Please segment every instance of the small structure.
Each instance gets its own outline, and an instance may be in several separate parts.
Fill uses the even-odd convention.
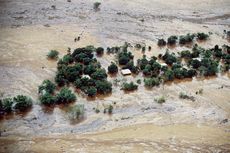
[[[127,75],[131,75],[131,71],[128,69],[122,69],[121,71],[122,75],[125,75],[123,76]]]
[[[165,63],[160,63],[162,67],[163,66],[169,66]]]

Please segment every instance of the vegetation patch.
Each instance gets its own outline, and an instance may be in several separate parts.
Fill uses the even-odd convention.
[[[23,112],[31,108],[32,106],[32,99],[29,97],[22,95],[17,95],[16,97],[10,98],[1,99],[0,102],[0,114],[3,115],[8,114],[14,112]]]
[[[48,58],[51,59],[56,59],[54,60],[58,59],[59,52],[55,50],[53,50],[49,51],[49,53],[47,55]]]

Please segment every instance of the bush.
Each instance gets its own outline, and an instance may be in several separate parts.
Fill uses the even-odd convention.
[[[162,56],[162,58],[165,62],[166,64],[171,65],[176,62],[177,62],[177,57],[172,53],[171,55],[168,51],[167,49],[166,53]]]
[[[105,69],[97,69],[96,72],[92,73],[91,78],[95,79],[96,80],[103,80],[107,78],[107,75]]]
[[[174,79],[174,75],[173,71],[168,69],[168,70],[165,71],[163,75],[164,82],[165,81],[172,81]]]
[[[70,64],[74,62],[74,60],[72,56],[68,54],[66,55],[64,55],[62,59],[62,62],[65,64]]]
[[[72,102],[76,100],[76,97],[74,93],[71,93],[73,92],[69,89],[65,87],[61,88],[60,92],[56,95],[56,99],[57,103],[63,103],[63,104]]]
[[[14,96],[13,100],[15,104],[14,105],[14,109],[18,111],[23,111],[28,109],[32,107],[32,102],[31,98],[28,97],[23,95],[19,95],[15,97]]]
[[[184,99],[188,99],[194,101],[195,101],[195,97],[187,95],[186,93],[182,92],[180,92],[179,98]]]
[[[84,116],[84,105],[83,104],[80,104],[76,105],[70,108],[70,110],[68,112],[69,119],[73,121],[76,120],[82,119]]]
[[[149,88],[153,88],[152,87],[160,85],[160,79],[158,78],[147,78],[145,79],[144,80],[144,85]]]
[[[88,64],[90,65],[86,65],[84,68],[84,74],[90,75],[95,72],[96,72],[96,67],[92,64]]]
[[[165,102],[166,102],[166,100],[164,96],[160,96],[160,97],[154,99],[157,103],[161,104]]]
[[[148,60],[147,60],[145,55],[143,55],[142,59],[138,59],[137,63],[139,68],[142,70],[145,69],[146,65],[148,64]]]
[[[184,45],[187,43],[192,43],[195,36],[194,34],[190,35],[192,34],[186,34],[188,35],[180,36],[179,40],[179,44]]]
[[[201,60],[201,67],[199,68],[201,76],[202,75],[207,76],[211,76],[216,75],[216,74],[218,71],[218,64],[219,66],[218,62],[208,58],[205,58]]]
[[[190,61],[189,60],[189,65],[191,65],[194,69],[198,69],[201,65],[201,62],[199,60],[195,59]]]
[[[159,39],[158,41],[158,45],[159,47],[164,46],[166,45],[166,41],[163,39]]]
[[[119,64],[122,65],[126,65],[129,61],[130,60],[129,57],[125,56],[121,56],[119,59]]]
[[[86,92],[86,94],[90,97],[92,97],[96,96],[97,92],[97,89],[94,87],[89,87]]]
[[[137,82],[137,84],[141,84],[141,79],[139,79],[135,82]]]
[[[53,94],[55,90],[56,86],[56,85],[49,80],[44,80],[40,86],[38,88],[38,92],[43,94],[44,93],[48,93]]]
[[[104,49],[102,47],[98,47],[96,50],[97,55],[102,55],[104,53]]]
[[[129,91],[137,90],[138,86],[139,85],[137,85],[132,82],[128,83],[123,83],[122,88],[122,90]]]
[[[184,50],[186,51],[181,51],[180,54],[181,58],[189,59],[192,58],[192,55],[190,51],[188,50]]]
[[[63,71],[58,71],[56,74],[55,78],[55,82],[59,85],[57,86],[62,86],[68,83],[68,81],[65,77],[65,75]]]
[[[177,41],[178,37],[176,36],[170,36],[167,41],[168,44],[171,45],[175,45]]]
[[[96,83],[96,88],[98,93],[103,94],[107,94],[112,92],[112,84],[109,82],[105,80],[97,80]]]
[[[207,40],[209,36],[208,34],[202,33],[197,33],[197,39],[200,40]]]
[[[49,106],[52,105],[54,105],[56,101],[56,99],[53,95],[49,93],[46,93],[42,95],[39,97],[39,99],[41,103],[41,104]]]
[[[2,100],[1,101],[1,108],[3,112],[8,113],[12,112],[13,108],[13,103],[15,102],[11,99],[13,98],[6,98]]]
[[[95,2],[93,6],[94,10],[98,10],[100,5],[102,4],[99,2]]]
[[[78,79],[74,82],[75,87],[80,89],[84,92],[91,86],[95,86],[95,81],[94,80],[87,77],[83,77]]]
[[[118,54],[118,61],[120,65],[126,65],[129,61],[133,59],[134,56],[133,56],[131,52],[127,52],[126,50],[121,52]]]
[[[47,55],[48,58],[53,59],[57,59],[58,57],[59,52],[55,50],[53,50],[49,51],[49,53]]]
[[[112,114],[113,110],[113,106],[111,105],[109,105],[108,109],[108,113],[111,114]]]
[[[116,64],[112,62],[111,63],[108,67],[108,72],[112,74],[117,73],[118,72],[118,68]]]

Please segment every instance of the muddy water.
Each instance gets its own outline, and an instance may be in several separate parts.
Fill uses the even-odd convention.
[[[103,1],[99,12],[95,13],[92,9],[92,1],[74,1],[70,3],[59,1],[38,1],[34,2],[26,1],[0,1],[1,12],[0,45],[0,92],[4,93],[4,97],[19,94],[25,94],[31,96],[34,100],[34,108],[24,116],[14,116],[0,122],[1,133],[0,144],[1,142],[0,152],[111,152],[184,152],[189,151],[200,152],[229,151],[229,123],[221,122],[230,117],[229,73],[212,79],[194,79],[190,81],[176,82],[148,90],[143,87],[143,80],[137,91],[127,94],[120,90],[120,85],[114,86],[112,95],[108,97],[99,97],[92,101],[88,101],[83,95],[77,94],[77,103],[84,103],[86,110],[86,119],[78,124],[71,124],[66,113],[66,108],[56,107],[50,110],[40,107],[37,96],[37,87],[45,79],[53,80],[56,69],[56,62],[47,60],[46,55],[51,48],[59,51],[61,55],[65,54],[68,47],[74,48],[94,44],[95,46],[122,45],[125,40],[131,43],[140,42],[152,46],[152,51],[146,51],[147,58],[165,52],[165,48],[157,48],[156,41],[159,37],[166,38],[172,34],[182,34],[196,32],[213,32],[209,41],[198,44],[206,48],[212,47],[216,44],[222,45],[227,44],[227,40],[223,39],[223,30],[229,28],[228,1],[209,1],[205,0],[188,2],[176,0],[172,1],[161,1],[157,0],[151,1],[120,1],[116,0]],[[115,59],[114,55],[105,55],[98,59],[105,69]],[[119,73],[116,77],[110,77],[109,80],[113,82],[116,78],[121,81],[142,79],[142,75],[122,77]],[[104,114],[102,109],[115,102],[113,116]],[[178,98],[180,92],[184,92],[195,97],[195,102]],[[157,104],[153,99],[163,94],[167,99],[165,104]],[[141,51],[130,48],[136,59],[142,57]],[[169,50],[175,52],[190,48],[182,47],[178,47]],[[74,38],[82,33],[81,41],[74,43]],[[204,89],[202,96],[194,93],[200,89]],[[97,115],[92,108],[98,108],[102,111]],[[56,10],[50,8],[55,4]],[[139,21],[144,17],[144,22]],[[49,23],[50,27],[44,26]]]

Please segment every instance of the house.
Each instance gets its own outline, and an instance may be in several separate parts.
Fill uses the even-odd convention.
[[[121,74],[125,76],[126,75],[131,75],[131,71],[128,69],[122,69],[121,72]]]

